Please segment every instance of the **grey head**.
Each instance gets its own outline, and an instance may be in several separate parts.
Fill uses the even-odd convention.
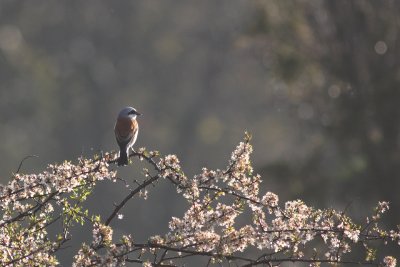
[[[131,107],[128,106],[128,107],[123,108],[119,113],[118,117],[123,118],[125,117],[126,118],[128,117],[133,119],[137,118],[135,117],[142,114],[138,112],[137,112],[135,108]]]

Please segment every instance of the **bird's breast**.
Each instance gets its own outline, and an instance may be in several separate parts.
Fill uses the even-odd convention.
[[[132,136],[138,129],[138,124],[136,120],[135,119],[127,118],[118,118],[115,127],[115,133],[117,137],[123,139],[132,137]]]

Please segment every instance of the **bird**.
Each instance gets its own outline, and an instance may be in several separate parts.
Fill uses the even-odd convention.
[[[136,141],[138,135],[139,127],[137,120],[136,121],[137,116],[142,115],[141,113],[137,112],[135,108],[129,106],[124,108],[119,112],[114,129],[116,140],[120,149],[120,155],[118,159],[118,166],[128,165],[128,161],[129,149],[133,146]]]

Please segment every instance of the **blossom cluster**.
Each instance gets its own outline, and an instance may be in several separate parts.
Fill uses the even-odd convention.
[[[95,222],[93,226],[93,240],[90,246],[83,243],[81,248],[78,252],[74,257],[73,267],[100,266],[120,266],[124,265],[130,251],[131,251],[133,244],[133,238],[129,235],[123,235],[119,243],[117,244],[113,243],[113,230],[111,227],[98,222]],[[99,248],[105,249],[105,253],[99,253]]]
[[[181,218],[173,217],[169,224],[170,230],[159,243],[176,248],[190,249],[193,254],[211,253],[213,259],[224,258],[228,259],[250,247],[254,247],[264,252],[264,256],[259,261],[248,259],[252,264],[269,262],[279,257],[287,258],[291,261],[309,259],[313,262],[324,261],[322,262],[340,263],[344,254],[349,253],[355,244],[360,243],[369,251],[369,240],[377,239],[399,241],[399,231],[384,232],[378,225],[378,220],[389,208],[389,203],[380,201],[373,216],[374,224],[361,225],[354,222],[345,213],[330,209],[322,210],[307,206],[302,200],[287,201],[283,207],[279,207],[279,196],[271,192],[260,195],[261,176],[253,174],[250,158],[252,148],[247,139],[240,143],[232,154],[227,167],[223,170],[211,170],[204,168],[201,174],[197,175],[192,179],[182,176],[173,180],[179,190],[188,201],[189,207]],[[382,262],[388,266],[394,266],[396,261],[393,257],[389,256]],[[178,160],[174,159],[174,169],[181,169]],[[321,241],[318,247],[314,247],[313,240]],[[248,215],[242,216],[251,212],[251,221]],[[247,218],[247,224],[242,224]],[[368,261],[374,260],[373,256]]]
[[[80,159],[78,165],[66,161],[60,164],[49,165],[46,170],[38,174],[24,174],[18,173],[14,174],[11,181],[7,184],[0,187],[0,206],[1,210],[0,229],[0,266],[53,266],[59,263],[54,253],[69,237],[67,227],[63,229],[63,233],[56,237],[50,236],[47,230],[50,225],[63,218],[66,223],[79,217],[72,213],[72,208],[78,212],[78,207],[71,204],[68,198],[78,196],[79,188],[90,187],[98,180],[115,178],[116,173],[110,170],[107,157],[98,160]],[[55,213],[55,206],[63,207],[60,215]],[[87,196],[80,195],[81,200]]]
[[[54,266],[58,264],[55,252],[71,239],[70,229],[74,222],[88,223],[92,230],[92,241],[83,243],[73,259],[73,266],[121,266],[128,262],[140,263],[144,266],[178,266],[178,262],[193,256],[208,257],[209,264],[235,261],[247,266],[266,265],[277,266],[285,262],[307,262],[312,266],[317,266],[321,263],[343,264],[348,263],[374,264],[389,267],[396,267],[396,258],[389,255],[378,259],[372,243],[381,240],[383,245],[390,241],[400,244],[400,229],[388,230],[380,225],[381,216],[389,210],[389,202],[381,201],[364,223],[357,223],[344,212],[331,209],[317,209],[308,205],[301,200],[294,200],[280,203],[279,196],[272,192],[261,192],[261,176],[254,173],[250,158],[253,149],[250,143],[250,137],[246,136],[233,152],[225,168],[213,170],[206,168],[192,178],[185,175],[176,155],[159,156],[158,152],[142,148],[130,155],[146,161],[153,171],[144,168],[144,181],[135,180],[135,188],[129,186],[129,192],[105,220],[88,212],[82,205],[98,181],[106,179],[116,181],[117,177],[111,166],[116,162],[116,153],[107,153],[95,159],[80,159],[77,165],[67,162],[48,166],[47,171],[37,174],[15,174],[8,184],[0,187],[0,266]],[[142,243],[135,243],[130,234],[115,238],[112,225],[114,218],[123,219],[121,209],[136,195],[148,198],[147,186],[154,184],[157,180],[172,183],[186,201],[187,209],[180,217],[172,217],[169,223],[169,231],[150,237]],[[350,253],[355,246],[365,248],[366,259],[344,260],[343,256]],[[63,227],[55,238],[50,236],[46,229],[58,220],[62,220]],[[127,186],[126,181],[118,177]],[[248,251],[253,251],[249,257]]]

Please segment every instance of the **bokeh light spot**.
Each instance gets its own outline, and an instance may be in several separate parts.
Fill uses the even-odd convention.
[[[18,27],[11,25],[7,25],[0,28],[0,48],[6,52],[14,52],[18,51],[21,46],[23,38],[21,33]]]
[[[200,122],[197,127],[197,131],[203,143],[207,144],[211,144],[215,143],[220,140],[223,130],[223,126],[221,122],[217,117],[213,116],[209,116],[200,121]]]
[[[382,55],[386,53],[388,48],[386,43],[383,41],[378,41],[375,45],[375,52],[380,55]]]
[[[340,96],[341,92],[341,91],[340,87],[336,85],[333,85],[329,87],[328,91],[328,95],[332,98],[338,98]]]

